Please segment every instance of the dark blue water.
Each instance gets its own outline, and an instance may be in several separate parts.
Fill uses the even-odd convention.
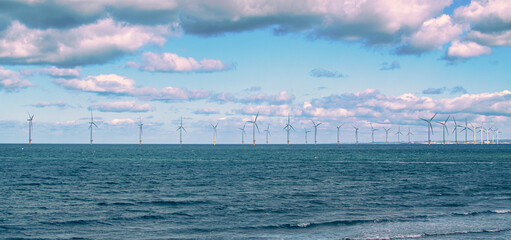
[[[96,239],[250,239],[399,239],[414,238],[437,239],[511,239],[511,145],[466,145],[431,146],[403,145],[317,145],[268,146],[232,145],[141,145],[0,145],[0,238],[68,239],[73,238]]]

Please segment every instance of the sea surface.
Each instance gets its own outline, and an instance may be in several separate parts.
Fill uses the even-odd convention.
[[[339,145],[215,145],[38,145],[1,144],[0,149],[0,239],[29,239],[476,239],[511,239],[511,145]]]

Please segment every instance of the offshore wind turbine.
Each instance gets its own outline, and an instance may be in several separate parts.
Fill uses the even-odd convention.
[[[477,140],[476,137],[476,131],[477,127],[471,123],[472,130],[473,134],[473,144],[475,145]]]
[[[270,137],[271,135],[271,134],[269,130],[270,123],[269,125],[268,123],[267,128],[267,129],[263,131],[266,132],[266,144],[268,144],[269,135]]]
[[[28,117],[27,121],[29,122],[29,145],[31,145],[31,140],[32,142],[31,135],[33,127],[32,120],[33,122],[34,115],[30,115],[30,113],[28,113]]]
[[[408,144],[411,144],[410,137],[411,135],[415,135],[411,132],[410,127],[408,127],[408,133],[407,131],[408,140]]]
[[[480,141],[481,145],[483,144],[484,138],[483,140],[483,135],[484,131],[483,122],[481,122],[481,126],[479,128],[478,126],[479,130],[480,134],[481,132]]]
[[[461,131],[461,132],[465,131],[465,144],[468,144],[468,130],[472,131],[473,130],[469,128],[468,125],[467,119],[464,120],[466,120],[465,122],[465,126],[459,126],[464,128]],[[474,132],[474,136],[475,138],[475,134]]]
[[[308,144],[308,133],[312,131],[305,129],[307,128],[304,128],[305,134],[305,144]]]
[[[378,129],[373,128],[372,123],[370,123],[371,130],[372,144],[374,144],[374,132],[378,130]]]
[[[497,129],[496,130],[496,137],[497,141],[496,142],[498,146],[499,143],[499,135],[497,135],[501,132]]]
[[[339,146],[340,142],[340,128],[345,124],[343,123],[340,125],[336,126],[337,128],[337,143]]]
[[[396,134],[398,137],[398,144],[400,144],[400,135],[404,135],[403,134],[400,130],[400,125],[398,128],[398,132],[397,130]]]
[[[439,125],[440,123],[443,127],[442,126],[443,132],[443,145],[445,145],[445,131],[446,133],[446,130],[448,135],[448,130],[446,125],[449,118],[450,118],[450,114],[447,119],[443,122],[438,122]]]
[[[143,144],[142,143],[142,127],[144,124],[141,119],[141,117],[139,117],[139,122],[137,124],[139,127],[139,145]]]
[[[257,131],[260,133],[257,123],[257,120],[259,112],[257,112],[257,113],[254,120],[253,121],[249,121],[246,123],[252,123],[253,127],[253,144],[254,146],[256,142],[255,137],[255,130],[257,127]]]
[[[491,128],[487,128],[486,130],[485,128],[487,138],[485,139],[487,139],[486,144],[489,144],[490,143],[489,138],[489,132]]]
[[[210,124],[213,128],[214,132],[213,133],[213,145],[216,145],[216,141],[217,131],[218,121],[215,125],[211,124]]]
[[[491,143],[494,144],[495,136],[495,130],[492,128],[490,128],[490,129],[492,133],[492,139]]]
[[[244,144],[244,137],[246,134],[245,130],[246,124],[245,122],[242,128],[238,128],[241,130],[242,140],[242,144]]]
[[[386,144],[388,144],[388,134],[391,128],[388,128],[388,129],[384,127],[383,127],[385,131],[386,135],[386,139],[385,137],[386,140]]]
[[[290,118],[288,113],[288,118],[286,126],[285,125],[284,130],[288,131],[287,132],[287,145],[291,144],[290,143],[289,141],[290,133],[291,128],[294,132],[295,130],[291,124],[290,123]]]
[[[457,130],[458,126],[454,116],[453,115],[454,126],[453,133],[455,133],[455,142],[456,146],[458,144],[457,135],[458,131]]]
[[[428,126],[428,145],[430,145],[431,144],[430,135],[433,134],[433,128],[431,122],[435,117],[437,114],[436,112],[433,117],[432,117],[428,120],[429,119],[419,118],[422,120],[426,122],[427,122]]]
[[[320,124],[321,126],[321,123],[317,123],[317,124],[312,120],[310,121],[312,121],[315,132],[314,133],[314,145],[318,144],[317,143],[316,139],[317,135],[317,128]]]
[[[181,118],[180,125],[177,129],[176,131],[179,131],[179,140],[181,146],[182,144],[182,131],[185,131],[186,132],[185,128],[183,126],[182,116]]]
[[[356,143],[358,146],[358,132],[359,128],[354,126],[352,127],[355,129]]]
[[[93,118],[93,113],[91,110],[91,121],[89,122],[90,136],[90,145],[92,145],[93,141],[93,130],[92,126],[94,125],[97,129],[98,127],[94,121]]]

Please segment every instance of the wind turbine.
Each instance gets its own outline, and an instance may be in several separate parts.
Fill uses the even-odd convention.
[[[477,140],[476,137],[476,131],[477,127],[471,123],[472,130],[473,134],[473,144],[475,145]]]
[[[398,128],[398,132],[397,130],[396,134],[398,137],[398,144],[400,144],[400,135],[404,135],[403,134],[400,130],[400,125]]]
[[[388,134],[391,128],[388,128],[388,129],[384,127],[383,127],[386,133],[386,144],[388,144]]]
[[[294,132],[295,130],[291,124],[290,123],[290,118],[288,114],[288,118],[286,126],[284,128],[287,132],[287,144],[288,146],[290,144],[289,139],[290,135],[290,131],[292,128]]]
[[[428,145],[430,145],[431,144],[430,135],[433,134],[433,128],[431,122],[435,117],[437,114],[436,112],[433,117],[428,120],[429,119],[419,118],[422,120],[426,122],[427,122],[428,126]]]
[[[27,121],[29,122],[29,145],[31,145],[31,140],[32,142],[31,135],[32,130],[33,126],[32,123],[34,116],[35,115],[30,115],[30,113],[28,113],[28,117]]]
[[[212,144],[216,145],[216,143],[217,129],[218,121],[215,125],[211,124],[211,127],[212,125],[214,131],[213,136],[213,141],[214,143]]]
[[[244,144],[244,137],[246,134],[245,130],[246,124],[245,122],[242,128],[238,128],[240,129],[242,134],[241,133],[242,137],[242,144]]]
[[[94,121],[93,118],[93,113],[91,110],[91,121],[89,122],[90,136],[90,145],[92,145],[93,141],[93,129],[92,127],[93,125],[96,126],[97,129],[98,127]]]
[[[312,120],[311,120],[313,124],[315,132],[314,137],[314,145],[318,144],[317,143],[316,139],[317,135],[317,128],[320,124],[321,126],[321,123],[317,123],[317,124]]]
[[[483,135],[484,131],[483,122],[481,122],[481,126],[477,128],[479,129],[479,131],[481,134],[481,140],[480,141],[482,146],[483,142]]]
[[[378,129],[373,128],[372,123],[370,123],[371,129],[372,144],[374,144],[374,132],[378,130]]]
[[[259,112],[257,112],[257,113],[254,120],[253,121],[249,121],[246,123],[252,123],[253,125],[253,144],[254,146],[256,142],[255,137],[255,130],[257,127],[257,131],[260,133],[257,123],[257,120]]]
[[[269,126],[270,126],[268,123],[267,128],[267,129],[263,131],[266,132],[266,144],[268,144],[268,137],[272,135],[271,134],[269,130]]]
[[[453,133],[455,133],[455,144],[457,145],[458,143],[457,139],[457,135],[458,131],[457,130],[458,126],[454,116],[453,115],[454,126]],[[462,127],[461,125],[460,127]]]
[[[340,128],[345,124],[343,123],[340,125],[335,127],[337,127],[337,143],[339,146],[340,142]]]
[[[491,130],[491,126],[490,128],[485,129],[487,138],[485,139],[487,139],[486,144],[490,144],[489,137],[489,131]]]
[[[359,128],[354,126],[352,127],[355,129],[356,141],[357,146],[358,144],[358,132]]]
[[[465,126],[459,126],[464,128],[461,131],[461,132],[465,131],[465,144],[468,144],[468,130],[473,131],[473,130],[468,127],[468,123],[466,118],[465,120],[466,120]],[[475,137],[475,132],[474,134],[474,139]]]
[[[496,130],[496,134],[497,142],[496,142],[498,146],[499,142],[499,135],[497,135],[501,132],[497,129]]]
[[[139,126],[139,145],[143,144],[142,143],[142,131],[143,133],[142,127],[144,124],[141,119],[141,117],[139,117],[139,123],[136,124]]]
[[[408,134],[407,132],[408,140],[408,144],[411,144],[410,137],[411,135],[415,135],[411,132],[410,127],[408,127]]]
[[[186,132],[185,128],[183,126],[182,116],[181,119],[180,125],[177,129],[176,131],[179,131],[179,140],[181,146],[182,144],[182,131],[184,130]]]
[[[443,122],[437,122],[437,123],[442,125],[443,127],[442,126],[443,132],[443,145],[445,145],[445,132],[446,130],[448,135],[448,130],[446,125],[449,118],[450,118],[450,114],[447,119]]]
[[[308,144],[308,135],[307,134],[311,131],[306,129],[307,128],[304,128],[305,134],[305,144]]]

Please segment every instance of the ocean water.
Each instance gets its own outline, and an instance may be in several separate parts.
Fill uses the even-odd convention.
[[[0,148],[0,238],[33,239],[302,239],[511,239],[511,145],[449,145],[445,146],[405,145],[255,145],[141,145],[25,145],[3,144]]]

